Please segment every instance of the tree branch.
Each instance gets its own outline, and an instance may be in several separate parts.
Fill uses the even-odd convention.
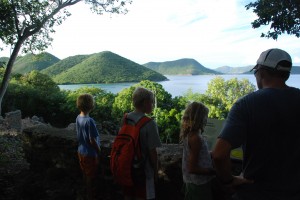
[[[17,31],[18,37],[21,37],[22,34],[19,28],[19,22],[17,12],[15,8],[15,6],[14,1],[12,1],[14,16],[15,14],[14,20],[15,26]]]
[[[56,15],[59,11],[68,6],[74,5],[75,4],[83,0],[77,0],[73,2],[71,1],[73,0],[69,0],[64,3],[61,4],[55,9],[47,16],[39,23],[41,24],[34,24],[28,27],[24,30],[24,35],[30,36],[40,31],[43,26],[44,26],[47,21]]]

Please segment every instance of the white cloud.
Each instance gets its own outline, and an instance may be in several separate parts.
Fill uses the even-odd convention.
[[[240,0],[188,0],[184,1],[180,0],[154,0],[150,1],[146,0],[136,0],[128,7],[129,13],[125,15],[115,15],[105,14],[101,16],[91,13],[89,9],[86,5],[82,4],[74,6],[70,9],[73,15],[69,18],[60,26],[56,28],[57,32],[53,35],[54,41],[48,51],[61,59],[70,56],[81,54],[89,54],[108,50],[141,64],[152,61],[160,62],[185,58],[194,58],[206,67],[213,68],[225,65],[234,66],[232,67],[250,65],[255,63],[260,53],[266,49],[275,47],[284,49],[290,53],[295,63],[300,63],[299,58],[299,53],[300,39],[293,36],[282,36],[276,41],[270,39],[260,38],[261,33],[266,27],[258,30],[252,29],[251,23],[256,17],[254,13],[250,10],[246,10]]]

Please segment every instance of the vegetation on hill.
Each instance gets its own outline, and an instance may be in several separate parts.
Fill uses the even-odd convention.
[[[155,107],[153,113],[150,114],[157,122],[162,141],[168,143],[179,143],[180,122],[183,110],[189,101],[201,101],[210,108],[209,117],[216,119],[225,119],[233,103],[240,97],[255,90],[255,86],[250,83],[247,79],[240,80],[236,79],[226,80],[218,76],[209,83],[207,91],[203,94],[198,93],[194,93],[190,90],[185,94],[173,98],[162,86],[161,84],[147,80],[142,81],[128,88],[124,89],[117,94],[113,94],[102,89],[93,87],[83,87],[76,90],[60,90],[54,81],[48,76],[37,71],[33,71],[22,75],[18,74],[13,76],[3,101],[3,111],[8,112],[12,110],[21,110],[23,118],[35,115],[43,118],[46,122],[58,127],[64,127],[73,122],[78,114],[78,110],[76,107],[76,100],[78,96],[83,93],[89,93],[93,95],[95,99],[95,109],[91,112],[91,116],[98,122],[108,121],[120,126],[121,118],[125,112],[129,112],[133,110],[132,101],[132,93],[136,88],[141,86],[147,88],[155,93]],[[213,146],[213,141],[211,141],[209,146]],[[3,67],[0,71],[4,71]]]
[[[222,73],[227,74],[252,74],[254,73],[249,71],[255,66],[251,65],[250,66],[238,67],[233,67],[225,66],[217,68],[215,70]],[[293,66],[291,72],[291,74],[300,74],[300,66]]]
[[[82,62],[82,61],[92,55],[77,55],[75,56],[71,56],[64,59],[45,69],[41,70],[41,74],[42,73],[49,75],[51,77],[55,76],[65,71]]]
[[[59,59],[51,54],[47,53],[48,52],[43,52],[43,53],[35,55],[33,54],[26,54],[25,56],[21,57],[18,58],[15,62],[13,69],[13,73],[25,74],[34,70],[38,70],[39,71],[44,69],[52,65],[60,60],[61,59]]]
[[[293,66],[291,72],[289,73],[294,74],[300,74],[300,66]],[[254,67],[250,68],[251,69],[246,71],[242,74],[253,74],[253,71],[250,72],[250,70]]]
[[[0,63],[2,63],[6,64],[8,62],[9,58],[7,57],[0,57]]]
[[[165,75],[194,75],[215,74],[220,74],[222,73],[206,68],[194,59],[190,59],[184,58],[186,59],[181,59],[173,61],[161,62],[150,62],[143,65],[148,68],[158,72]]]
[[[249,65],[249,66],[240,67],[236,67],[224,66],[216,68],[215,70],[222,73],[227,74],[242,74],[246,72],[249,72],[253,67],[253,65]]]
[[[160,74],[134,62],[118,55],[108,51],[104,51],[90,56],[78,64],[54,77],[54,81],[60,84],[67,84],[90,83],[105,83],[128,82],[138,82],[142,80],[160,81],[167,80],[167,78]]]

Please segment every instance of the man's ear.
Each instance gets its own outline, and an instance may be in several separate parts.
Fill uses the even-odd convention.
[[[258,75],[261,80],[266,78],[267,74],[265,70],[263,69],[261,69],[258,73]]]

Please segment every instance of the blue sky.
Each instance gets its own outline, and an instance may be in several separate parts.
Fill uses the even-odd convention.
[[[85,4],[81,3],[70,8],[69,11],[73,14],[64,23],[56,28],[56,32],[53,36],[54,40],[51,47],[46,50],[61,59],[74,55],[95,53],[103,51],[111,51],[140,64],[143,64],[151,61],[156,62],[161,62],[175,60],[183,58],[193,58],[203,65],[208,68],[214,68],[222,66],[227,66],[236,67],[250,65],[254,65],[260,53],[265,50],[271,48],[282,48],[291,54],[294,65],[300,65],[300,39],[293,36],[286,35],[280,36],[277,41],[260,37],[261,32],[268,29],[268,27],[264,27],[257,30],[251,28],[251,23],[256,17],[254,13],[250,10],[247,11],[244,6],[250,1],[238,0],[162,0],[133,0],[132,5],[128,6],[129,13],[125,15],[105,14],[101,16],[91,13],[89,9]],[[0,56],[8,56],[8,50],[0,52]]]

